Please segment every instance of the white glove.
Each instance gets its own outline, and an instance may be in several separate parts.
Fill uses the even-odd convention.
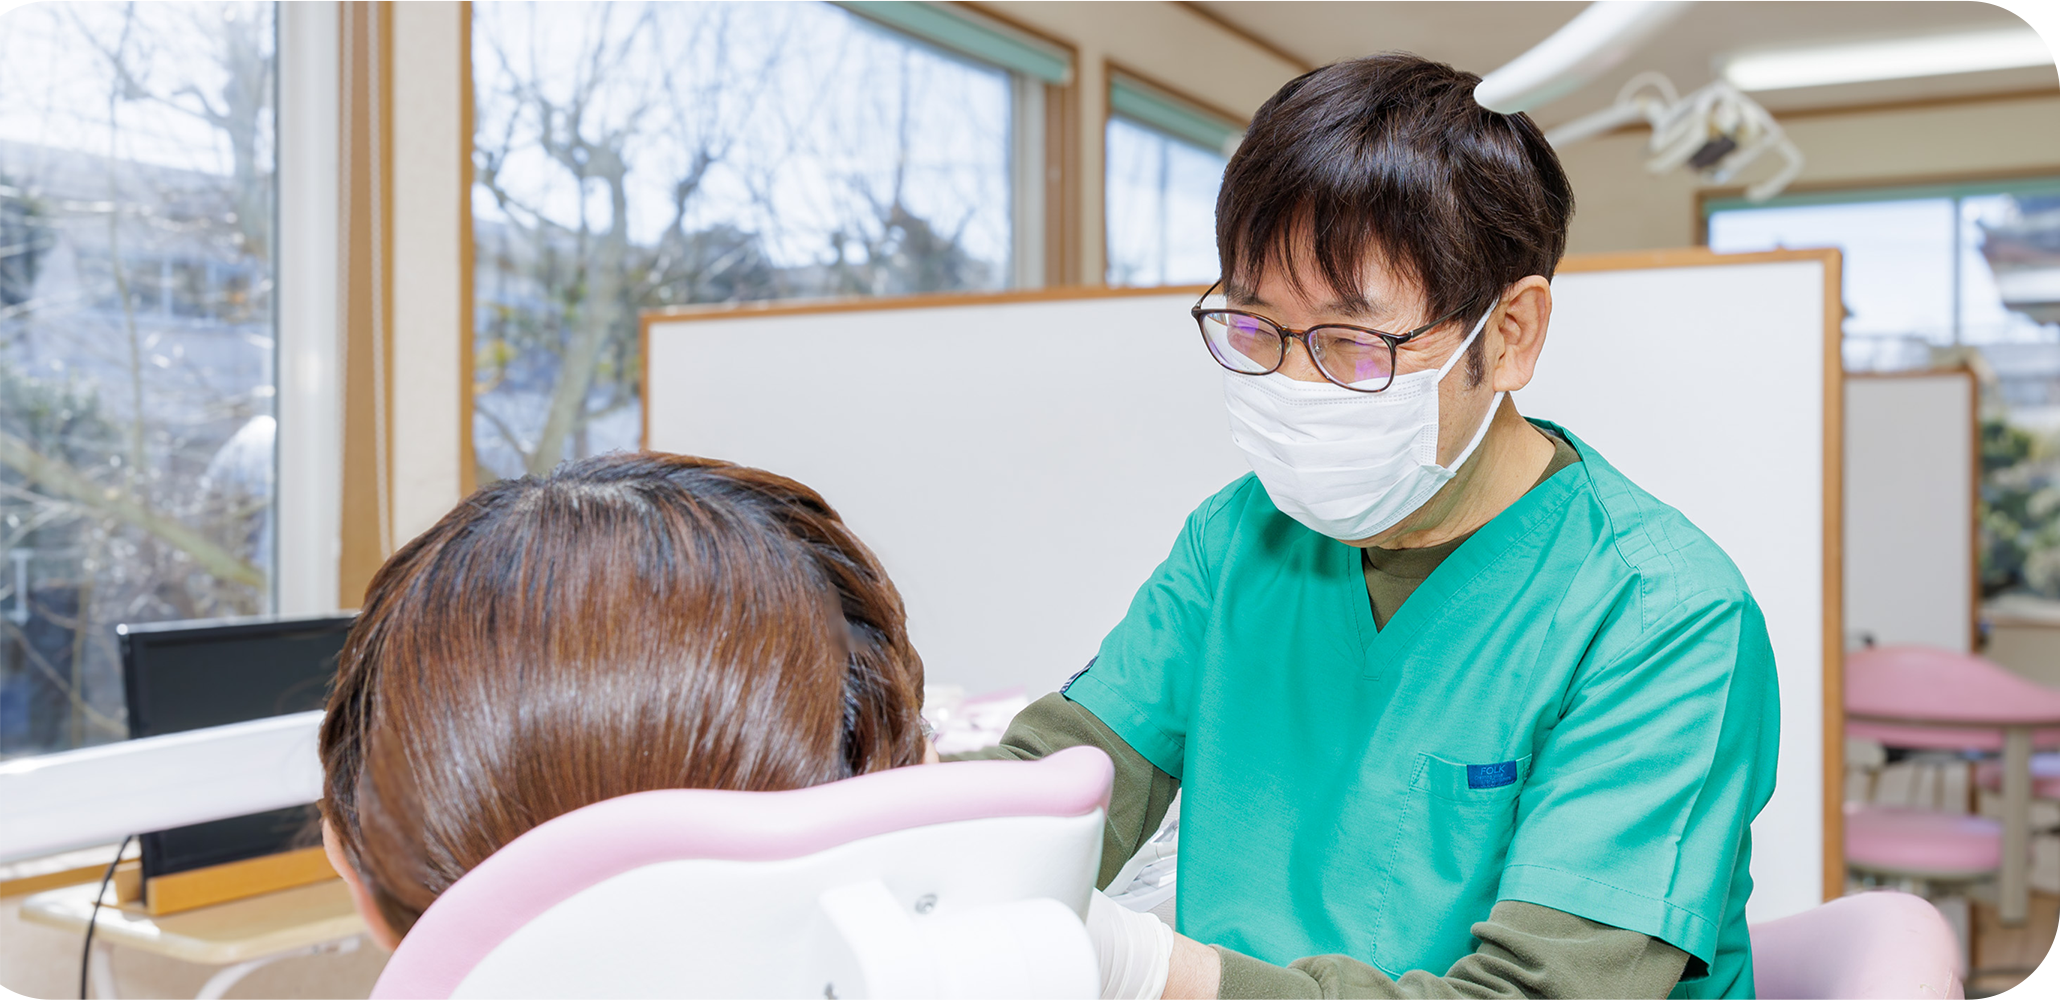
[[[1169,973],[1175,934],[1163,921],[1151,913],[1133,911],[1113,902],[1099,890],[1092,892],[1085,924],[1099,957],[1103,1000],[1158,1000],[1163,994]]]

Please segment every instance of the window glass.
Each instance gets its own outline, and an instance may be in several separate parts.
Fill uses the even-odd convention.
[[[1709,219],[1708,246],[1721,252],[1781,248],[1837,247],[1844,253],[1847,338],[1915,339],[1929,345],[1953,343],[1953,201],[1947,198],[1902,201],[1804,206],[1717,212]]]
[[[271,3],[39,4],[9,11],[0,43],[0,347],[0,756],[62,749],[126,737],[115,624],[260,613],[271,610],[274,404],[273,324],[275,15]]]
[[[638,313],[659,306],[769,299],[996,289],[1006,285],[1011,266],[1010,75],[954,56],[825,4],[480,2],[474,5],[476,325],[475,447],[480,481],[550,469],[560,460],[637,446],[640,422]],[[732,363],[743,378],[775,377],[753,369],[748,345],[740,345]]]
[[[1108,285],[1137,286],[1208,283],[1215,280],[1218,264],[1214,230],[1215,200],[1228,159],[1219,152],[1205,149],[1123,117],[1111,116],[1107,123],[1105,205]]]
[[[1982,587],[1985,598],[2060,600],[2060,198],[2051,185],[2026,185],[2026,190],[1934,197],[1718,210],[1709,215],[1709,245],[1719,251],[1753,251],[1782,247],[1837,246],[1844,252],[1845,358],[1847,370],[1886,370],[1972,364],[1983,380]]]

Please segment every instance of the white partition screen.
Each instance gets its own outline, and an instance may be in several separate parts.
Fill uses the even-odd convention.
[[[645,317],[648,446],[727,459],[784,472],[820,490],[882,558],[909,605],[911,633],[933,679],[979,691],[1020,685],[1033,695],[1050,690],[1087,662],[1200,501],[1248,469],[1229,441],[1218,375],[1186,312],[1200,288],[1112,293],[1046,293]],[[1836,809],[1826,810],[1825,751],[1827,677],[1836,677],[1837,566],[1824,563],[1837,494],[1837,343],[1826,340],[1826,302],[1836,303],[1836,254],[1792,252],[1721,258],[1696,250],[1634,260],[1570,260],[1555,287],[1558,305],[1538,379],[1517,398],[1525,412],[1561,421],[1662,500],[1679,507],[1733,555],[1765,609],[1778,655],[1783,704],[1780,788],[1755,829],[1756,920],[1813,906],[1838,871]]]
[[[1248,469],[1229,441],[1218,372],[1187,313],[1202,288],[1121,293],[1050,293],[948,298],[824,309],[805,307],[646,320],[648,447],[738,461],[789,475],[818,490],[880,556],[909,609],[911,637],[933,682],[959,684],[974,693],[1021,686],[1032,697],[1055,688],[1088,662],[1144,580],[1170,551],[1189,511]]]
[[[1914,643],[1965,651],[1974,650],[1978,595],[1975,531],[1978,451],[1977,382],[1971,370],[1955,370],[1848,376],[1845,388],[1845,632],[1849,645],[1869,639],[1881,644]]]
[[[1515,397],[1523,413],[1561,422],[1656,498],[1678,509],[1720,545],[1740,568],[1766,616],[1781,687],[1781,741],[1776,792],[1754,827],[1752,920],[1778,917],[1816,905],[1843,883],[1836,781],[1826,777],[1840,768],[1838,501],[1839,447],[1838,259],[1834,250],[1728,255],[1695,250],[1568,260],[1554,283],[1554,315],[1534,382]]]

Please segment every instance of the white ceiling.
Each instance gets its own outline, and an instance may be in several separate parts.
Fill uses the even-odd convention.
[[[2015,14],[1987,3],[1850,0],[1846,2],[1704,2],[1695,5],[1613,71],[1579,91],[1532,112],[1546,127],[1607,104],[1631,74],[1653,68],[1667,74],[1684,93],[1714,78],[1715,59],[1732,52],[2022,25]],[[1281,0],[1274,2],[1204,2],[1193,4],[1313,66],[1387,50],[1408,51],[1484,75],[1548,36],[1587,6],[1585,2],[1413,2],[1308,2]],[[2055,68],[2050,66],[1756,93],[1755,99],[1777,112],[2057,88]]]

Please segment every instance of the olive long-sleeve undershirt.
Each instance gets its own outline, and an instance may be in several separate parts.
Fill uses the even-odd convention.
[[[1420,969],[1392,978],[1371,965],[1343,955],[1311,956],[1281,967],[1217,946],[1222,963],[1219,998],[1371,998],[1666,997],[1676,984],[1689,958],[1684,952],[1649,936],[1529,903],[1502,900],[1471,930],[1481,945],[1440,976]],[[946,759],[1036,759],[1074,745],[1102,748],[1116,766],[1097,887],[1104,888],[1142,844],[1157,831],[1179,787],[1179,781],[1150,763],[1089,711],[1054,692],[1029,705],[1011,724],[999,746]]]
[[[1376,628],[1383,628],[1423,581],[1450,555],[1465,543],[1475,532],[1467,533],[1433,546],[1402,549],[1368,547],[1362,550],[1362,567]],[[1539,432],[1553,444],[1554,452],[1547,465],[1530,488],[1534,489],[1564,469],[1581,461],[1579,454],[1567,441],[1552,432],[1540,428]]]

